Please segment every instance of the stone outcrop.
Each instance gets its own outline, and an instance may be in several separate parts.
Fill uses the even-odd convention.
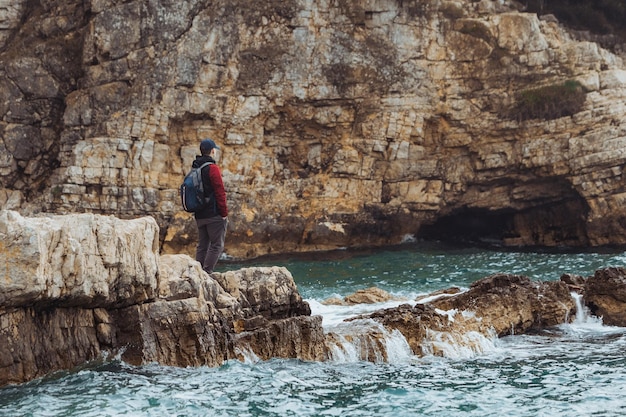
[[[91,212],[129,218],[150,215],[158,220],[162,251],[192,253],[195,229],[191,217],[179,209],[177,188],[203,137],[210,136],[224,146],[220,160],[232,210],[227,252],[238,258],[270,253],[399,243],[406,235],[494,240],[507,245],[583,246],[626,243],[623,173],[626,144],[626,69],[622,58],[588,41],[579,41],[554,20],[521,11],[516,1],[466,0],[400,1],[394,0],[323,2],[238,0],[162,2],[91,0],[47,1],[5,0],[0,11],[0,206],[25,212]],[[509,114],[519,92],[574,80],[584,88],[584,104],[576,113],[551,120],[519,120]]]
[[[568,322],[575,314],[575,303],[571,295],[570,287],[563,281],[535,282],[524,276],[504,274],[497,274],[482,279],[472,284],[468,291],[449,297],[439,298],[429,303],[432,307],[446,311],[454,310],[458,311],[469,310],[481,321],[483,325],[487,324],[499,336],[524,333],[531,330],[537,330]]]
[[[626,269],[613,267],[596,271],[595,274],[587,279],[584,284],[584,299],[592,314],[598,317],[601,317],[604,324],[617,326],[626,327]]]
[[[327,357],[320,317],[311,316],[308,304],[301,299],[289,270],[277,267],[244,269],[210,276],[203,272],[199,264],[185,255],[158,255],[158,227],[155,220],[149,217],[123,221],[112,217],[89,214],[32,218],[24,218],[15,212],[0,211],[0,385],[26,381],[56,370],[71,368],[106,355],[119,357],[132,364],[155,362],[177,366],[218,365],[229,359],[242,359],[248,356],[264,359],[278,357],[323,360]]]
[[[437,342],[446,341],[450,344],[472,348],[471,344],[478,339],[472,338],[472,334],[478,335],[484,338],[514,334],[522,334],[529,331],[542,329],[569,322],[575,315],[576,307],[567,284],[561,281],[549,282],[534,282],[523,276],[500,274],[484,278],[472,284],[468,291],[461,293],[435,297],[431,300],[413,306],[406,304],[393,308],[381,310],[369,315],[357,318],[371,318],[383,324],[386,328],[399,330],[404,336],[415,354],[441,354],[437,348]]]

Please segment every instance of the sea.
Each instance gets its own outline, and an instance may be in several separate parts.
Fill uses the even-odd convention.
[[[573,294],[579,307],[573,322],[533,334],[485,337],[473,343],[471,348],[453,341],[440,341],[439,355],[415,356],[402,336],[396,332],[385,333],[385,355],[361,361],[357,347],[346,340],[325,362],[277,359],[262,361],[250,353],[243,361],[232,360],[219,367],[170,367],[151,364],[132,366],[114,357],[107,357],[69,371],[58,372],[30,382],[0,388],[0,416],[14,417],[91,416],[238,416],[530,416],[626,416],[626,328],[605,326],[600,317],[592,317]],[[378,287],[406,300],[413,300],[437,290],[453,287],[467,289],[474,281],[495,273],[521,274],[538,281],[558,280],[565,273],[587,276],[606,266],[626,266],[626,254],[621,249],[580,252],[568,250],[542,251],[512,251],[499,248],[461,247],[429,242],[415,242],[394,248],[354,251],[349,250],[257,260],[253,263],[221,262],[218,271],[256,265],[279,265],[290,269],[301,294],[309,303],[314,314],[322,315],[324,330],[341,334],[354,324],[344,322],[345,318],[398,304],[402,301],[371,305],[341,306],[322,304],[328,298],[345,296],[363,288]]]

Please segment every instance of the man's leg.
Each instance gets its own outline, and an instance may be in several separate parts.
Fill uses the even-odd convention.
[[[210,239],[207,227],[208,219],[198,219],[196,221],[198,233],[198,242],[196,250],[196,260],[203,266],[210,243]]]
[[[223,252],[224,246],[227,221],[220,216],[216,216],[206,220],[210,220],[209,221],[206,227],[210,241],[203,264],[203,269],[209,273],[212,273],[214,268]]]

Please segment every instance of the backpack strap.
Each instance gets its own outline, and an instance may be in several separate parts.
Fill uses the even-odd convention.
[[[210,161],[202,164],[199,168],[200,173],[200,177],[202,182],[203,189],[205,202],[209,202],[212,198],[212,194],[214,194],[212,184],[210,184],[211,188],[211,195],[207,196],[206,191],[205,183],[204,181],[204,177],[202,174],[202,170],[207,166],[214,164],[214,162],[210,162]],[[215,201],[214,204],[215,206]]]

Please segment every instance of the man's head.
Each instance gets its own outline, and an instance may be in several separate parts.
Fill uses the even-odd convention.
[[[200,151],[202,155],[210,155],[214,148],[215,149],[220,149],[215,142],[211,139],[207,138],[207,139],[202,140],[200,144]]]

